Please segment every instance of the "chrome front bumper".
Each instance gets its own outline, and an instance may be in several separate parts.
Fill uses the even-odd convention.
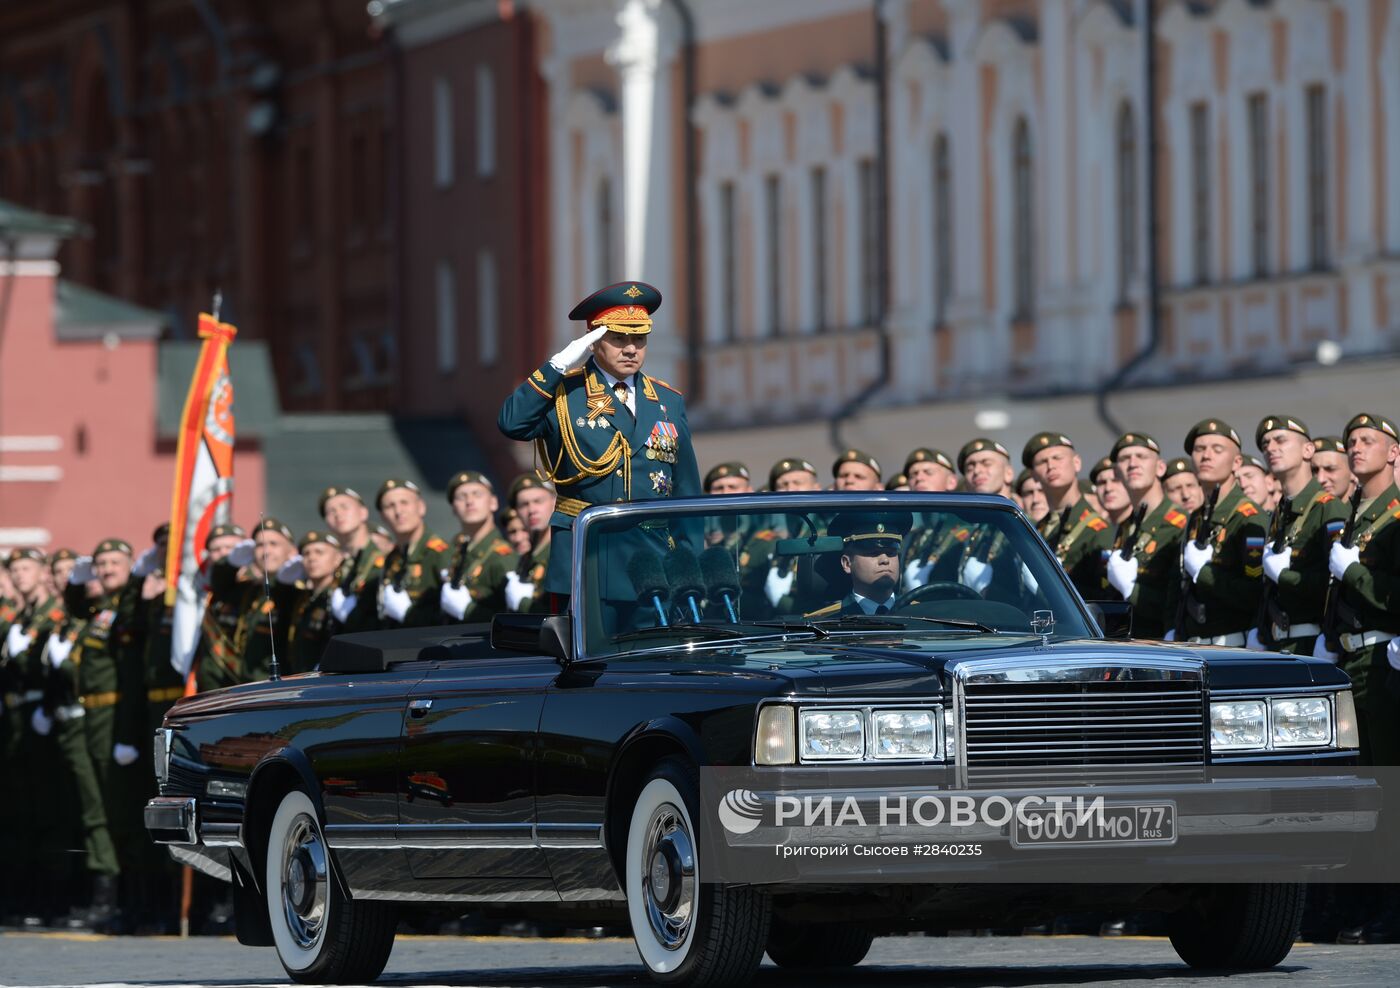
[[[199,843],[197,828],[197,803],[195,797],[171,796],[157,796],[150,800],[144,808],[144,824],[153,841],[160,844],[178,844],[193,845]]]

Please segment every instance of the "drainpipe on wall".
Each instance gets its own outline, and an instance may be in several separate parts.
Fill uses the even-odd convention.
[[[702,342],[700,311],[698,212],[698,166],[694,125],[691,117],[697,96],[695,21],[687,0],[670,0],[679,20],[681,29],[684,116],[683,121],[683,173],[686,268],[685,273],[687,302],[686,313],[687,369],[686,388],[693,405],[700,401],[703,384],[703,372],[701,360]]]
[[[890,290],[889,239],[889,211],[888,34],[884,18],[884,0],[874,0],[872,11],[874,20],[875,44],[876,124],[876,278],[873,319],[879,350],[879,369],[875,378],[838,410],[828,423],[831,445],[836,449],[844,448],[843,427],[874,395],[888,384],[891,376],[891,342],[886,322]]]

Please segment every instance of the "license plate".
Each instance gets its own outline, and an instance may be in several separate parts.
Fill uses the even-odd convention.
[[[1014,847],[1041,846],[1083,846],[1161,844],[1175,844],[1175,803],[1165,802],[1145,804],[1105,806],[1102,812],[1078,811],[1071,805],[1059,810],[1053,807],[1029,809],[1013,817],[1011,839]]]

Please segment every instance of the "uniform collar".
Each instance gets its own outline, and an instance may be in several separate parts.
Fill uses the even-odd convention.
[[[867,615],[874,615],[877,608],[883,604],[887,609],[891,609],[896,597],[892,594],[883,601],[877,601],[863,596],[856,592],[852,591],[851,595],[856,605]]]
[[[630,390],[636,390],[636,374],[632,374],[625,378],[617,378],[594,361],[599,374],[604,380],[608,388],[611,389],[620,381],[624,382]]]

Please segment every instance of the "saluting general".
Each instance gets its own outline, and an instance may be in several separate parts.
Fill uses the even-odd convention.
[[[599,290],[575,306],[568,318],[585,322],[589,330],[535,370],[504,402],[498,420],[499,429],[511,439],[536,441],[537,468],[543,479],[554,482],[559,497],[550,523],[553,535],[544,591],[558,597],[569,594],[572,565],[571,533],[574,517],[591,505],[624,501],[701,495],[702,489],[681,393],[664,381],[641,373],[654,313],[663,301],[659,290],[642,282],[624,282]]]

